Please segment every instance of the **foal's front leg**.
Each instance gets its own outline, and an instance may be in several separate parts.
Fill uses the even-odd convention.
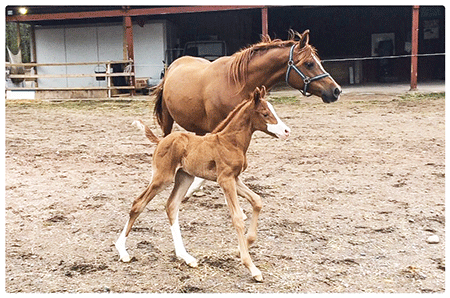
[[[244,234],[245,228],[243,217],[243,213],[241,212],[237,198],[236,186],[236,182],[235,177],[219,177],[218,182],[224,192],[230,211],[233,225],[236,229],[238,237],[238,241],[240,252],[241,259],[244,265],[249,269],[251,273],[253,278],[257,281],[262,281],[262,275],[260,270],[254,265],[248,252],[248,246],[247,241]]]
[[[237,177],[236,180],[237,193],[247,199],[251,204],[253,208],[253,211],[251,220],[247,235],[247,243],[249,247],[256,239],[257,235],[257,224],[259,215],[262,208],[262,201],[259,195],[258,195],[251,190],[241,181],[239,177]]]

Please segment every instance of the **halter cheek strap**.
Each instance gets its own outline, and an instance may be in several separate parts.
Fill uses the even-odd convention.
[[[295,64],[293,60],[293,55],[296,44],[294,44],[290,49],[287,72],[286,73],[286,83],[290,86],[289,81],[290,73],[292,69],[301,77],[304,83],[304,89],[299,91],[306,96],[311,96],[312,94],[307,92],[308,87],[311,82],[330,76],[329,73],[324,73],[311,78],[305,75]]]

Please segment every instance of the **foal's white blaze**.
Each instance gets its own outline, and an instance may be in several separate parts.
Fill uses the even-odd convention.
[[[171,230],[173,238],[175,249],[176,256],[183,259],[190,267],[197,267],[198,265],[197,261],[195,258],[188,254],[184,246],[178,221],[178,212],[175,219],[175,220],[171,227]]]
[[[124,262],[129,262],[131,259],[128,253],[127,253],[125,245],[126,241],[126,232],[128,224],[129,221],[127,221],[123,230],[115,244],[115,246],[118,251],[120,256],[120,260],[121,260]]]
[[[268,131],[274,134],[278,137],[282,139],[286,139],[289,136],[290,132],[290,128],[285,125],[278,116],[275,111],[271,103],[267,102],[269,109],[276,119],[277,120],[277,124],[267,124],[267,127]]]

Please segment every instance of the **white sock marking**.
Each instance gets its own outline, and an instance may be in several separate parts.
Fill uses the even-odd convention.
[[[195,258],[188,254],[184,246],[178,221],[178,212],[175,219],[175,220],[171,227],[171,230],[173,238],[175,249],[176,256],[184,260],[189,266],[193,267],[197,267],[197,261]]]
[[[129,262],[131,259],[128,253],[127,253],[125,245],[127,237],[125,235],[129,220],[126,223],[124,228],[118,239],[115,244],[115,246],[118,251],[120,256],[120,260],[121,260],[124,262]]]

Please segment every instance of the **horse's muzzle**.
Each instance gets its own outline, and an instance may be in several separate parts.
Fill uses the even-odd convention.
[[[330,91],[323,91],[322,94],[321,99],[322,97],[323,102],[328,103],[334,102],[338,100],[342,91],[340,87],[338,87],[340,86],[336,87]]]

